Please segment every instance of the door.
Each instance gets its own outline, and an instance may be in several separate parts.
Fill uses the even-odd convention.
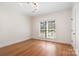
[[[56,31],[55,28],[56,28],[55,24],[55,20],[51,21],[46,21],[40,22],[40,34],[42,38],[53,39],[55,39],[56,35]]]

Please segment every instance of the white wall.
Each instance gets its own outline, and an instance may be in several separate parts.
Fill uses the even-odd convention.
[[[40,21],[49,20],[54,20],[55,18],[56,22],[56,39],[46,39],[47,40],[56,41],[70,44],[71,42],[71,19],[70,21],[72,14],[71,16],[72,12],[71,9],[67,9],[69,10],[65,10],[52,13],[47,15],[35,17],[33,18],[32,22],[33,26],[32,24],[33,29],[32,32],[33,36],[32,34],[33,38],[40,39],[45,39],[39,36],[41,35],[39,35],[40,33]]]
[[[25,40],[26,40],[33,37],[34,38],[38,39],[42,39],[39,35],[40,28],[39,30],[40,26],[40,23],[38,22],[46,20],[51,20],[55,19],[56,21],[56,39],[55,40],[51,39],[48,40],[62,42],[67,43],[71,43],[71,20],[70,22],[71,14],[71,10],[70,9],[68,10],[60,11],[56,12],[46,15],[42,16],[34,17],[30,20],[30,17],[24,15],[18,12],[20,11],[9,8],[6,7],[4,8],[0,6],[0,47],[2,47],[12,44]]]
[[[30,18],[27,16],[22,15],[22,14],[15,10],[6,8],[0,8],[0,47],[6,46],[11,44],[16,43],[21,41],[26,40],[30,38],[30,32],[31,34],[30,29],[31,31],[30,26]]]

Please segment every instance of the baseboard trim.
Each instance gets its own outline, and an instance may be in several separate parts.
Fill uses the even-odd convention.
[[[78,49],[74,48],[74,49],[76,56],[79,56]]]
[[[67,45],[73,46],[70,44],[61,42],[53,41],[48,40],[44,40],[33,38],[31,38],[35,40],[46,41],[55,43]]]
[[[12,45],[20,43],[31,39],[33,38],[29,38],[27,39],[26,39],[19,41],[8,44],[1,47],[0,48],[2,48]]]

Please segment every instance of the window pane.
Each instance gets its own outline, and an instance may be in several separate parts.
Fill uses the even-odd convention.
[[[57,34],[53,31],[55,30],[48,30],[47,37],[48,38],[53,38],[54,39],[55,38],[55,34]]]
[[[46,21],[44,22],[40,22],[40,29],[46,29]]]
[[[46,30],[40,30],[41,33],[45,33]]]
[[[48,21],[48,28],[47,37],[50,38],[54,38],[55,30],[55,21]]]
[[[55,21],[48,21],[48,29],[55,29]]]

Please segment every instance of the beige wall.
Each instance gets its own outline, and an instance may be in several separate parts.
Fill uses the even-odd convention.
[[[29,39],[30,37],[31,32],[30,27],[30,18],[27,16],[22,15],[22,14],[17,12],[17,11],[10,9],[5,9],[7,8],[3,9],[1,7],[0,12],[0,47],[1,47],[15,43],[25,40]]]
[[[33,38],[41,39],[45,39],[44,38],[40,37],[40,21],[41,21],[48,20],[46,21],[50,20],[54,20],[55,18],[56,22],[56,39],[46,39],[47,40],[56,41],[70,44],[71,42],[71,20],[70,20],[72,15],[71,14],[72,10],[71,12],[71,9],[67,9],[69,10],[65,10],[52,13],[47,15],[34,17],[32,21],[32,25],[33,23],[32,28],[32,34]]]

